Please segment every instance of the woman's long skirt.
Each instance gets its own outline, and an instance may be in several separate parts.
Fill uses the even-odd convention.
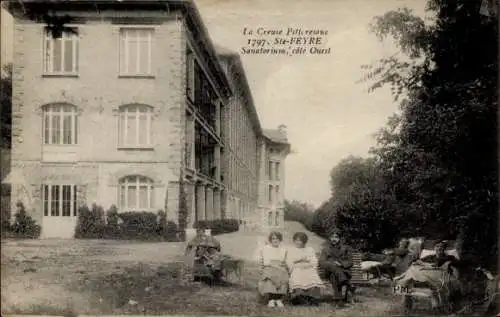
[[[314,268],[295,268],[292,272],[290,277],[289,286],[291,293],[292,299],[296,297],[308,297],[316,299],[320,298],[322,294],[322,289],[324,288],[324,284],[321,280],[316,269]]]
[[[288,290],[288,281],[289,279],[288,272],[285,268],[279,267],[265,266],[260,279],[258,285],[259,294],[263,296],[276,295],[286,295]]]

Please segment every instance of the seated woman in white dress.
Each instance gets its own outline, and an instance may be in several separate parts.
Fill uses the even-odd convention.
[[[280,232],[271,232],[268,238],[269,243],[260,251],[260,256],[261,274],[258,286],[259,294],[267,300],[269,307],[284,307],[282,300],[286,295],[288,290],[288,272],[286,262],[287,250],[281,246],[281,243],[283,238]]]
[[[293,240],[294,246],[289,249],[287,255],[287,262],[290,272],[289,288],[292,301],[300,303],[316,304],[320,298],[322,293],[323,283],[320,278],[317,271],[318,261],[314,249],[311,247],[307,246],[308,238],[307,234],[302,232],[298,232],[293,235]]]

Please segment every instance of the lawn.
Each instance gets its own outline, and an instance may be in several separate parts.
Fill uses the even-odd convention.
[[[236,233],[219,237],[225,251],[233,255],[245,259],[244,282],[212,287],[201,283],[193,283],[186,286],[180,285],[178,277],[180,256],[184,247],[183,243],[137,243],[117,241],[75,240],[71,241],[53,240],[19,241],[2,241],[2,291],[1,296],[2,314],[44,314],[48,315],[101,314],[165,314],[273,316],[300,316],[304,315],[325,316],[388,316],[394,307],[394,300],[387,290],[361,289],[360,302],[332,314],[331,304],[324,303],[317,307],[286,307],[282,309],[271,309],[257,303],[256,287],[258,276],[256,264],[251,260],[259,240],[256,235]]]

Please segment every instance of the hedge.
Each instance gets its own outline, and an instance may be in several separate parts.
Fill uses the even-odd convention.
[[[87,206],[83,206],[78,209],[78,216],[77,225],[75,231],[75,238],[103,238],[105,231],[105,227],[104,212],[103,208],[93,204],[90,210]]]
[[[211,229],[211,235],[217,235],[227,233],[235,232],[239,230],[239,221],[235,219],[220,219],[216,220],[204,220],[196,221],[193,228],[202,228]]]
[[[77,226],[75,233],[75,238],[84,239],[111,239],[161,241],[178,241],[178,227],[173,221],[167,221],[165,212],[160,210],[156,213],[144,211],[138,212],[129,212],[119,213],[116,206],[111,206],[104,216],[103,208],[93,205],[91,209],[85,206],[79,208],[79,214]]]

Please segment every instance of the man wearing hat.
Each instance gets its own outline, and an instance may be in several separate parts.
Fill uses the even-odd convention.
[[[325,277],[331,282],[334,293],[334,298],[340,305],[345,298],[345,297],[351,276],[350,270],[353,265],[351,248],[341,242],[339,231],[335,230],[331,234],[324,246],[318,261],[319,267],[323,270]]]

